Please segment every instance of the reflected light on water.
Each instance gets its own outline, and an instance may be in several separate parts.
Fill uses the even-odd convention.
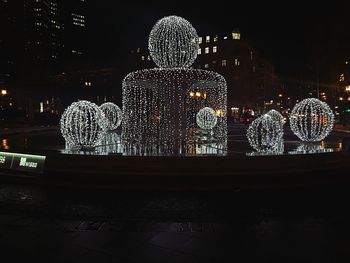
[[[6,139],[2,139],[1,144],[2,149],[5,150],[9,150],[10,148],[8,144],[8,140]]]

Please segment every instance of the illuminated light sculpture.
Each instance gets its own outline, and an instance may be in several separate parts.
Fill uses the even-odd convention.
[[[212,108],[208,107],[204,107],[206,108],[203,108],[197,113],[196,118],[196,122],[198,126],[202,129],[206,130],[210,130],[214,128],[216,126],[217,122],[217,117],[215,112]]]
[[[296,104],[293,109],[290,115],[290,125],[291,129],[296,136],[302,141],[315,142],[320,141],[327,137],[330,132],[332,131],[334,123],[334,115],[330,107],[326,103],[319,100],[315,98],[308,98]]]
[[[276,110],[272,109],[266,113],[267,115],[271,116],[273,120],[280,122],[280,123],[282,127],[285,123],[283,115],[279,112]]]
[[[196,69],[189,69],[197,56],[198,46],[198,37],[190,23],[183,18],[171,16],[161,19],[152,29],[149,40],[149,47],[152,59],[160,67],[152,69],[136,71],[127,75],[122,83],[123,103],[122,140],[134,153],[136,148],[140,153],[144,150],[146,154],[185,154],[186,143],[193,140],[193,130],[197,129],[196,116],[199,110],[205,107],[211,107],[217,114],[217,123],[212,130],[214,143],[217,142],[225,148],[227,143],[227,88],[225,79],[220,75],[214,72]]]
[[[96,104],[85,100],[81,100],[73,103],[66,109],[61,117],[60,124],[61,128],[61,132],[66,142],[66,148],[71,149],[75,149],[90,148],[94,147],[99,144],[104,135],[106,131],[107,125],[107,121],[104,114]]]
[[[122,112],[120,108],[115,104],[110,102],[106,102],[101,105],[100,108],[105,115],[105,118],[106,116],[108,122],[107,125],[107,130],[110,131],[117,129],[120,126],[122,118]]]
[[[278,152],[283,151],[283,145],[280,144],[283,142],[283,127],[280,122],[275,120],[268,114],[265,114],[260,117],[254,120],[249,126],[247,132],[247,138],[249,143],[256,151],[261,152]]]
[[[184,18],[176,16],[168,16],[158,21],[154,26],[150,33],[149,40],[149,46],[150,56],[159,68],[187,68],[191,66],[197,57],[199,46],[198,36],[196,31],[190,23]]]

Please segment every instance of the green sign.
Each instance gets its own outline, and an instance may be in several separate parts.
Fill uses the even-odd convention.
[[[42,173],[43,171],[46,157],[45,156],[35,155],[24,154],[5,152],[0,152],[0,169],[5,169],[22,171],[38,173]]]

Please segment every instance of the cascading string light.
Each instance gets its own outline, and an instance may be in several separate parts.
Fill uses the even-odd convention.
[[[104,114],[107,119],[108,123],[107,124],[107,130],[110,131],[117,129],[120,125],[122,120],[122,112],[120,108],[115,104],[110,102],[106,102],[101,105],[100,108]]]
[[[300,140],[308,142],[317,142],[322,140],[327,137],[333,128],[334,122],[334,115],[330,107],[326,103],[319,100],[315,98],[307,98],[300,102],[295,105],[289,117],[290,121],[290,127],[293,132]]]
[[[82,100],[77,102],[72,103],[64,112],[61,117],[60,124],[62,136],[63,136],[66,142],[66,148],[71,149],[77,149],[92,148],[99,144],[106,131],[108,123],[103,112],[101,110],[96,104],[85,100]]]
[[[197,129],[196,122],[196,113],[204,107],[211,107],[217,113],[217,123],[213,130],[217,142],[226,148],[227,138],[227,88],[225,79],[220,75],[214,72],[189,68],[196,58],[199,46],[197,33],[188,21],[180,17],[170,16],[162,19],[157,22],[150,33],[149,42],[150,55],[159,68],[138,71],[128,74],[123,81],[122,85],[123,91],[123,106],[122,139],[127,149],[136,154],[179,154],[186,153],[186,143],[192,141],[192,129]]]
[[[280,152],[283,148],[283,128],[279,120],[273,119],[270,115],[265,114],[260,117],[254,120],[249,126],[247,130],[247,137],[248,141],[252,148],[259,152]]]

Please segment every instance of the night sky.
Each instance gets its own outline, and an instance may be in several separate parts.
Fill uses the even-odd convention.
[[[281,1],[277,3],[262,1],[257,2],[249,1],[230,1],[230,7],[227,2],[219,1],[146,1],[140,2],[130,1],[121,4],[119,1],[107,0],[94,1],[90,0],[89,8],[90,52],[100,63],[123,64],[123,56],[131,49],[140,46],[146,46],[149,32],[156,21],[166,15],[177,15],[182,16],[191,22],[197,30],[199,35],[212,34],[224,35],[237,28],[241,31],[242,38],[246,40],[268,60],[275,66],[277,73],[286,76],[295,76],[304,71],[310,61],[311,54],[316,50],[321,50],[321,54],[334,52],[339,41],[350,38],[349,22],[347,16],[350,9],[350,3],[330,1],[323,2],[297,1]]]

